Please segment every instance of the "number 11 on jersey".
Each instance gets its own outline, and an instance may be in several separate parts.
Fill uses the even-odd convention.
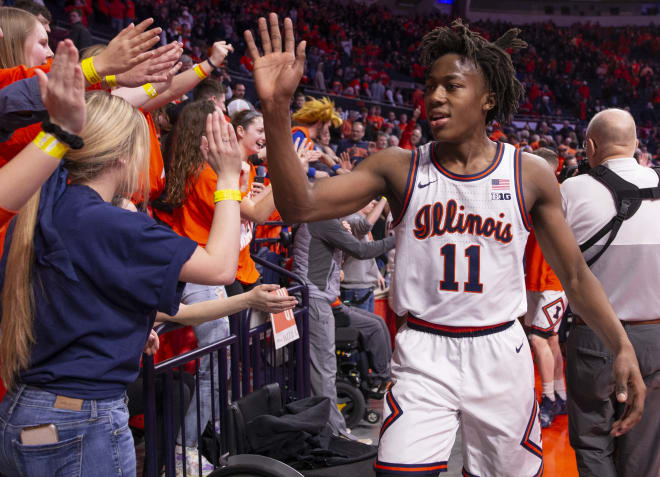
[[[471,245],[465,249],[464,255],[467,259],[468,265],[468,281],[463,283],[465,292],[476,293],[483,293],[483,284],[480,283],[480,245]],[[456,280],[456,275],[455,271],[456,263],[456,244],[446,244],[441,248],[440,252],[444,259],[444,276],[440,283],[440,289],[444,291],[459,291],[459,284]]]

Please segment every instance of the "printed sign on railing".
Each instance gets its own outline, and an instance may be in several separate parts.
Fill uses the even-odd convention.
[[[275,314],[270,313],[275,343],[275,348],[278,349],[300,338],[299,336],[293,311],[288,309],[287,311]],[[282,296],[288,296],[288,292],[286,288],[280,288],[271,292],[270,293]]]

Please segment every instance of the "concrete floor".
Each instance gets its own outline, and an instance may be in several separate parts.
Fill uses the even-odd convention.
[[[462,471],[461,435],[460,428],[448,462],[448,471],[439,474],[439,476],[446,477],[461,477]],[[351,429],[351,433],[360,439],[365,438],[370,438],[375,446],[378,442],[378,438],[382,422],[382,415],[381,422],[374,424],[369,424],[363,419],[359,425]],[[383,400],[369,400],[369,408],[382,413],[383,409]]]

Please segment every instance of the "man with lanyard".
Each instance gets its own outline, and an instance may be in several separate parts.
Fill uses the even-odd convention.
[[[566,218],[594,274],[600,281],[635,350],[647,389],[644,413],[639,424],[624,436],[616,437],[610,433],[611,424],[620,417],[622,410],[614,395],[615,385],[612,376],[613,357],[593,330],[584,323],[588,317],[578,316],[568,338],[567,363],[568,406],[570,441],[576,453],[580,476],[616,477],[657,476],[660,470],[660,311],[660,295],[657,291],[657,280],[660,269],[660,229],[656,223],[660,212],[660,200],[631,201],[629,211],[625,210],[625,197],[618,211],[607,187],[595,178],[609,176],[628,182],[625,188],[655,199],[660,198],[657,171],[639,165],[633,157],[637,144],[635,121],[627,111],[609,108],[595,115],[587,128],[585,149],[592,172],[566,180],[561,187],[562,203]],[[623,221],[618,229],[604,234],[594,242],[593,235],[611,221],[621,213]]]

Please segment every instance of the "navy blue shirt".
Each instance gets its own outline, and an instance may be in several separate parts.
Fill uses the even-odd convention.
[[[34,331],[36,340],[32,348],[30,368],[22,373],[20,381],[57,394],[84,399],[100,399],[118,397],[125,391],[127,384],[137,379],[141,354],[158,310],[172,315],[177,312],[183,287],[178,278],[183,264],[192,256],[197,244],[158,224],[146,214],[127,211],[106,203],[92,188],[74,184],[51,196],[52,207],[48,210],[40,204],[40,219],[35,236],[35,258],[33,284],[35,299]],[[48,202],[48,182],[42,191],[42,202]],[[4,284],[4,264],[0,278]]]
[[[38,81],[38,77],[35,76],[30,78],[24,79],[13,83],[0,90],[0,142],[7,141],[11,136],[15,130],[44,120],[48,117],[46,109],[42,102]]]
[[[342,152],[347,151],[349,152],[350,158],[351,163],[355,166],[368,156],[368,143],[365,141],[354,141],[351,139],[342,139],[339,144],[336,153],[338,157]]]

